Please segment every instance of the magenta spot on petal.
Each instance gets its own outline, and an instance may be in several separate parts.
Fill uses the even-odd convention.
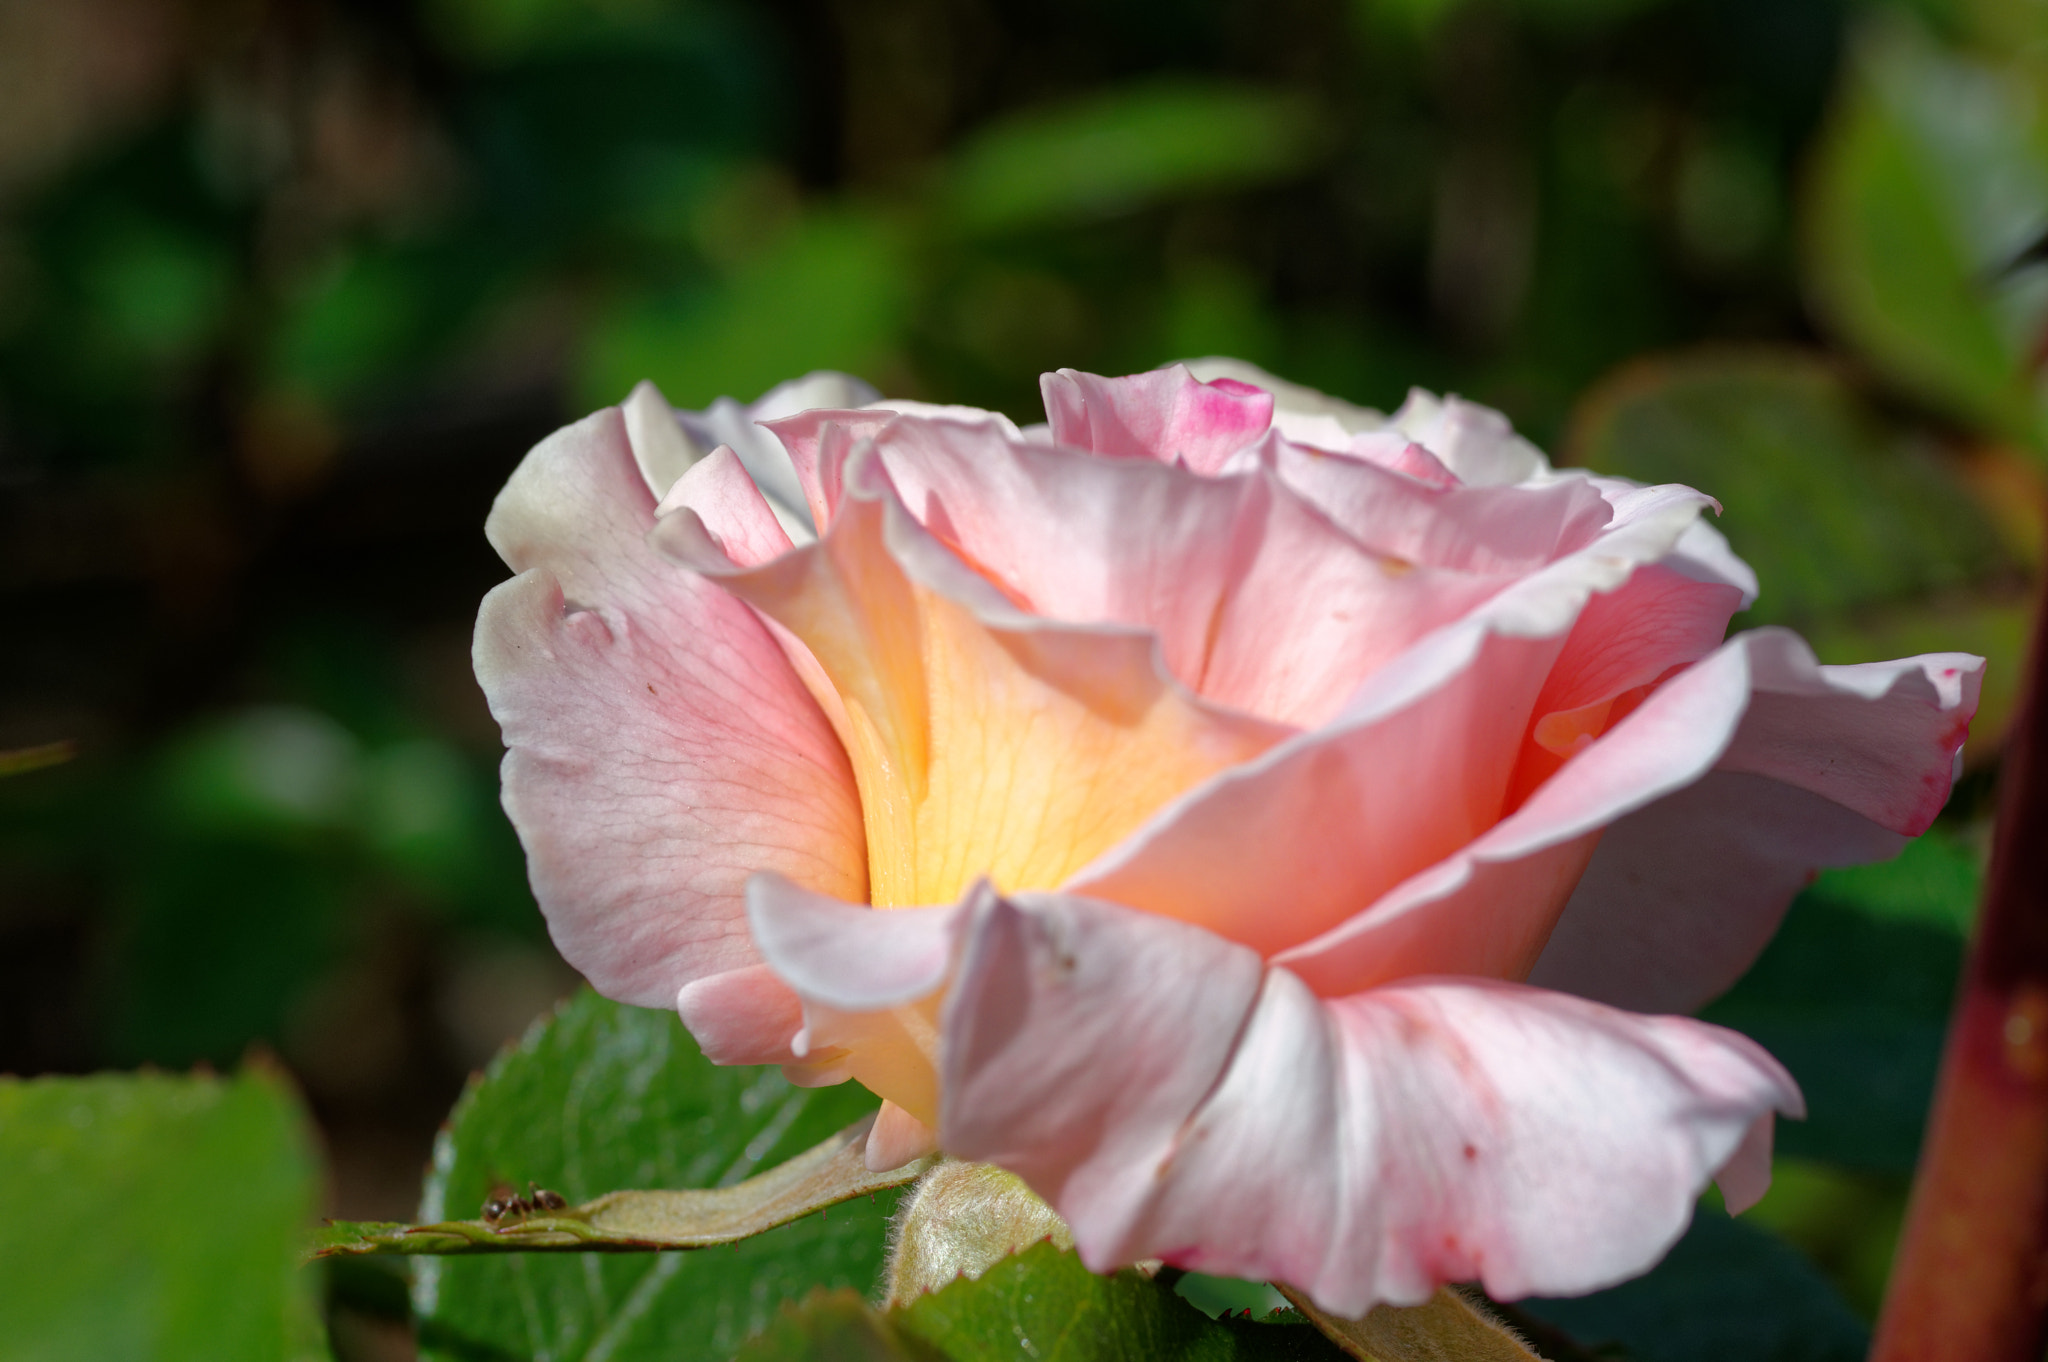
[[[1264,395],[1264,390],[1250,383],[1225,377],[1207,381],[1206,386],[1228,393],[1244,396]]]
[[[1196,424],[1207,431],[1249,431],[1263,429],[1270,421],[1270,414],[1261,412],[1245,402],[1243,396],[1206,388],[1195,397],[1191,414]]]

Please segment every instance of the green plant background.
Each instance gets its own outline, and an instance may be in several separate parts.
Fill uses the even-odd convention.
[[[797,1094],[758,1074],[708,1074],[671,1018],[576,1002],[543,1032],[527,1031],[577,984],[549,947],[495,794],[496,734],[467,670],[475,602],[503,574],[479,534],[493,492],[537,437],[649,376],[689,406],[832,365],[900,394],[1036,415],[1036,374],[1061,364],[1113,373],[1219,352],[1382,408],[1415,383],[1496,404],[1561,460],[1710,490],[1765,591],[1744,622],[1796,626],[1833,662],[1959,647],[1993,659],[1963,783],[1938,828],[1893,865],[1822,876],[1752,975],[1706,1014],[1764,1040],[1801,1078],[1813,1117],[1782,1129],[1775,1190],[1738,1222],[1709,1205],[1672,1259],[1638,1284],[1524,1311],[1608,1357],[1855,1357],[1880,1297],[1971,914],[2043,540],[2048,322],[2048,8],[2034,0],[266,0],[81,0],[0,7],[0,582],[12,619],[0,680],[0,753],[66,741],[74,758],[0,778],[0,1074],[0,1339],[0,1355],[46,1357],[727,1357],[770,1322],[756,1349],[959,1351],[968,1298],[902,1327],[874,1325],[842,1295],[782,1317],[811,1287],[869,1289],[882,1207],[796,1224],[728,1257],[289,1267],[289,1228],[313,1215],[409,1219],[426,1196],[458,1213],[495,1177],[719,1182],[845,1121],[858,1093]],[[1129,1326],[1190,1357],[1280,1347],[1150,1303]],[[1189,1280],[1188,1311],[1271,1305],[1255,1287]],[[579,1074],[617,1098],[564,1116],[546,1085]],[[1076,1309],[1123,1309],[1134,1287],[1067,1280]]]

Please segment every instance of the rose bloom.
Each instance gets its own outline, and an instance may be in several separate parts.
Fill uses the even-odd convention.
[[[498,496],[487,531],[515,575],[482,604],[475,666],[505,735],[504,796],[556,944],[602,993],[635,1005],[674,1007],[714,1061],[779,1064],[802,1085],[858,1079],[886,1100],[865,1151],[877,1169],[934,1149],[1014,1170],[1068,1219],[1081,1257],[1098,1271],[1143,1259],[1292,1285],[1336,1313],[1422,1301],[1442,1282],[1476,1280],[1497,1297],[1586,1292],[1644,1270],[1679,1236],[1709,1179],[1740,1210],[1767,1187],[1773,1113],[1802,1114],[1794,1081],[1751,1040],[1685,1016],[1741,975],[1814,868],[1886,858],[1943,806],[1976,698],[1981,660],[1957,654],[1828,667],[1784,629],[1723,635],[1756,582],[1704,521],[1705,493],[1553,469],[1492,410],[1416,392],[1391,419],[1217,359],[1113,380],[1064,370],[1042,380],[1049,424],[1020,429],[998,413],[885,400],[843,375],[810,375],[745,406],[676,413],[650,388],[543,441]]]

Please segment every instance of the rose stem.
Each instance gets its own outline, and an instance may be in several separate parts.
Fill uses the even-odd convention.
[[[2040,1362],[2048,1335],[2048,1070],[2048,808],[2048,717],[2041,694],[2048,683],[2048,595],[2037,610],[2024,692],[2006,742],[1996,829],[1985,898],[1951,1024],[1912,1195],[1871,1357],[1877,1362]]]

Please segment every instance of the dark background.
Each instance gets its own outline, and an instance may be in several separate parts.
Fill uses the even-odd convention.
[[[902,395],[1037,415],[1036,375],[1058,365],[1118,374],[1217,351],[1382,408],[1416,384],[1493,403],[1559,458],[1714,491],[1766,591],[1746,622],[1794,624],[1833,662],[1959,647],[1992,656],[1992,679],[1958,803],[1903,867],[1823,879],[1755,980],[1716,1014],[1772,1042],[1816,1098],[1764,1213],[1867,1313],[1877,1298],[1969,909],[2042,534],[2038,371],[2048,284],[2030,252],[2048,221],[2043,11],[2025,0],[1894,5],[1827,0],[878,0],[878,4],[535,0],[323,3],[0,0],[0,770],[0,1072],[234,1064],[254,1046],[274,1050],[302,1086],[325,1137],[336,1214],[408,1217],[434,1129],[468,1073],[575,982],[550,949],[495,795],[496,735],[467,667],[475,604],[504,573],[480,535],[490,498],[535,439],[650,377],[686,407],[832,365]]]

